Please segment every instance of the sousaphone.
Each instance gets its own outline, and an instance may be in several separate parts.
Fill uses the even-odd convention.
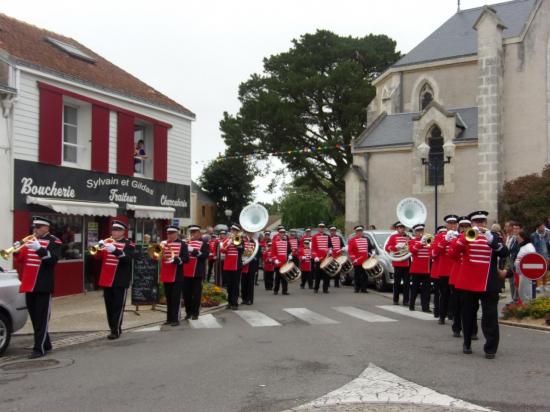
[[[255,203],[246,206],[240,213],[239,220],[240,225],[244,231],[254,234],[253,241],[255,244],[253,251],[246,251],[243,255],[243,265],[249,264],[257,254],[259,250],[259,243],[257,239],[259,234],[267,224],[269,219],[269,215],[267,209],[260,204]]]

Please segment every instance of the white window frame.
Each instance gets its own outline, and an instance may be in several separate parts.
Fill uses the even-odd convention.
[[[79,127],[78,123],[79,113],[79,107],[75,105],[63,102],[62,123],[62,143],[61,152],[62,160],[63,164],[74,165],[80,164],[79,161],[81,145],[78,144],[80,138],[79,133]],[[76,128],[76,139],[77,143],[71,143],[65,141],[65,125]],[[76,124],[65,123],[65,107],[69,107],[76,110]],[[64,146],[75,147],[76,149],[76,161],[74,162],[69,161],[64,158]]]

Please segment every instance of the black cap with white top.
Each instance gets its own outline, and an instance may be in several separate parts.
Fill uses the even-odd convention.
[[[52,224],[52,223],[49,219],[39,216],[33,216],[32,219],[32,225],[35,226],[43,225],[47,226],[51,226]]]
[[[112,229],[121,230],[127,230],[127,225],[123,222],[119,220],[113,220],[111,226]]]

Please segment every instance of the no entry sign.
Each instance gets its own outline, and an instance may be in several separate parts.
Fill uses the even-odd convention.
[[[526,277],[532,280],[536,280],[542,277],[546,273],[547,269],[547,264],[545,258],[541,255],[537,253],[531,253],[522,257],[519,263],[519,267],[522,274]]]

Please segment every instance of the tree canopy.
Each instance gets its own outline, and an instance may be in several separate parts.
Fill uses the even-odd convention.
[[[201,175],[198,180],[201,187],[217,204],[216,219],[219,222],[226,222],[227,218],[224,213],[226,209],[233,210],[232,220],[237,221],[241,210],[252,201],[254,189],[253,183],[256,172],[255,168],[241,158],[219,158],[209,163],[203,170]]]
[[[279,157],[292,173],[298,185],[318,190],[330,198],[334,211],[341,214],[344,210],[344,177],[352,160],[350,143],[366,126],[366,108],[376,93],[371,83],[374,77],[398,59],[400,55],[395,49],[396,42],[384,35],[370,35],[360,38],[339,36],[329,31],[320,30],[313,34],[306,34],[293,41],[290,50],[264,59],[262,73],[253,75],[239,87],[240,110],[235,116],[225,112],[220,126],[228,154],[248,154],[262,152],[285,152]],[[299,148],[309,149],[307,153],[298,154],[286,152]],[[331,147],[331,150],[319,150],[318,147]]]
[[[282,217],[282,224],[289,228],[295,228],[311,226],[316,226],[321,220],[330,224],[332,215],[329,201],[325,194],[316,190],[312,190],[307,187],[297,187],[290,185],[285,188],[284,193],[279,203],[278,207]]]

